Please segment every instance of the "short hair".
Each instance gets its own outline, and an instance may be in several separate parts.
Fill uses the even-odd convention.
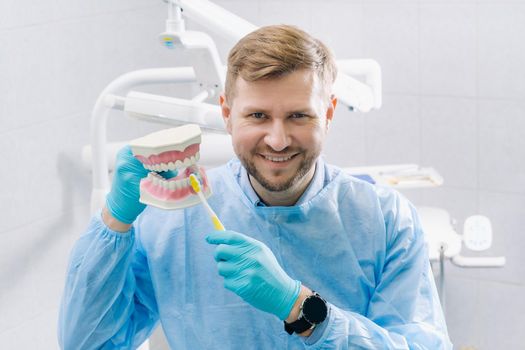
[[[252,82],[257,80],[278,78],[302,69],[309,69],[315,72],[327,98],[331,95],[331,88],[336,78],[337,68],[334,56],[328,47],[319,40],[297,27],[289,25],[273,25],[259,28],[242,38],[231,50],[228,57],[228,67],[225,85],[225,96],[227,101],[232,102],[235,90],[235,84],[239,76],[245,80]]]

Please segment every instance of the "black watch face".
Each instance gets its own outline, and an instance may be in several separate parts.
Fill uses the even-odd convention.
[[[303,314],[306,319],[311,323],[317,324],[325,320],[327,315],[327,307],[325,301],[319,297],[313,296],[305,299],[303,306]]]

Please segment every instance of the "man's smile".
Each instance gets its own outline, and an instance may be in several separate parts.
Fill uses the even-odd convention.
[[[266,168],[273,169],[282,169],[287,167],[291,165],[300,153],[291,153],[293,154],[280,155],[262,154],[258,154],[258,158],[262,160]],[[260,169],[263,170],[265,169]]]

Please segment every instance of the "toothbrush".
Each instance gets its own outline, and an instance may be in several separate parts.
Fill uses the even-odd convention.
[[[195,175],[196,174],[191,174],[189,177],[190,184],[193,189],[196,193],[204,206],[207,210],[210,216],[214,226],[216,230],[223,231],[225,231],[225,229],[221,222],[213,210],[209,205],[201,190],[201,186],[199,181]]]

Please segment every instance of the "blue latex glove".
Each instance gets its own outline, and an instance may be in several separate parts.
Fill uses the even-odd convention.
[[[143,167],[142,163],[133,156],[130,146],[128,144],[118,152],[116,161],[115,168],[111,190],[106,199],[106,206],[113,217],[126,224],[131,224],[144,209],[145,205],[139,202],[140,194],[140,179],[147,177],[149,171]],[[177,176],[178,172],[169,170],[158,174],[167,179]]]
[[[284,272],[271,251],[264,243],[240,233],[232,231],[215,231],[206,237],[208,243],[217,245],[214,256],[217,263],[219,274],[224,277],[224,287],[239,295],[244,300],[253,306],[263,311],[271,313],[283,320],[287,318],[299,294],[301,283],[291,278]]]
[[[118,152],[115,165],[115,169],[110,193],[106,196],[106,206],[113,217],[126,224],[131,224],[144,209],[145,205],[139,202],[140,194],[139,184],[141,179],[146,177],[149,171],[143,167],[142,163],[133,156],[130,146],[127,145]]]

